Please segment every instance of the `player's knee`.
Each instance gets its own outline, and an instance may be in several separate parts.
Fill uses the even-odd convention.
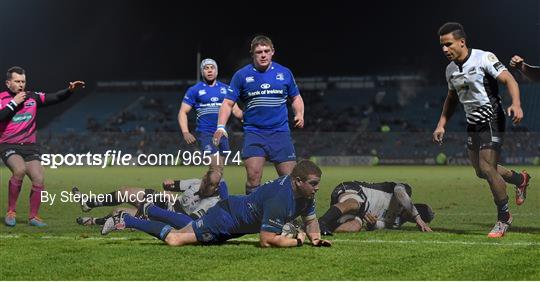
[[[358,201],[352,198],[346,200],[341,204],[343,204],[342,207],[343,208],[342,212],[344,213],[348,213],[353,212],[358,210],[360,206]]]
[[[485,179],[486,177],[486,175],[480,170],[476,170],[475,173],[476,171],[476,175],[478,178]]]
[[[19,179],[23,179],[26,173],[26,170],[24,166],[22,167],[16,167],[12,168],[12,172],[13,176]]]
[[[261,179],[262,175],[262,172],[254,172],[252,173],[248,173],[247,179],[247,183],[248,185],[253,187],[255,186],[259,186],[260,184]]]

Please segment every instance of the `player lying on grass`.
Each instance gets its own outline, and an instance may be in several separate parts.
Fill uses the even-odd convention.
[[[331,246],[330,241],[321,240],[319,226],[315,213],[315,194],[318,189],[322,173],[319,167],[311,161],[303,160],[296,165],[291,174],[283,176],[262,185],[249,195],[232,195],[228,198],[220,201],[213,207],[209,209],[207,214],[196,220],[185,215],[172,212],[160,208],[152,204],[146,204],[142,213],[153,220],[140,219],[121,212],[108,219],[102,230],[103,235],[119,229],[132,228],[148,233],[172,246],[178,246],[194,244],[216,244],[247,234],[260,233],[260,246],[265,247],[288,247],[301,246],[307,236],[314,246]],[[296,239],[281,235],[284,225],[301,215],[308,234],[300,232]]]
[[[424,232],[432,232],[431,228],[427,224],[434,218],[434,214],[431,208],[426,204],[413,204],[411,199],[412,189],[411,185],[391,182],[375,183],[371,183],[352,181],[350,182],[344,182],[335,187],[331,195],[330,209],[320,218],[320,226],[322,235],[332,235],[332,232],[358,232],[363,228],[369,231],[386,228],[393,229],[399,228],[407,221],[415,223],[419,229]]]
[[[82,196],[80,204],[83,212],[87,212],[96,207],[109,206],[117,206],[126,203],[130,204],[136,207],[136,208],[126,208],[118,209],[112,212],[123,211],[138,217],[137,208],[151,199],[156,206],[178,213],[183,213],[195,219],[199,218],[207,212],[209,208],[215,205],[220,199],[224,199],[228,197],[228,190],[225,180],[220,181],[217,190],[201,192],[201,187],[209,187],[205,184],[208,180],[208,173],[201,179],[174,180],[166,179],[163,183],[163,191],[158,191],[151,189],[129,187],[125,187],[107,194],[98,194],[91,198],[93,199],[85,202]],[[101,218],[85,217],[78,217],[76,222],[82,225],[103,225],[110,215]],[[81,194],[78,188],[74,186],[73,194]],[[182,193],[181,196],[177,192]]]

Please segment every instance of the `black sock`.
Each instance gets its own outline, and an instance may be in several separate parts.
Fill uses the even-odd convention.
[[[94,223],[97,225],[104,225],[106,220],[111,216],[105,216],[107,217],[98,218],[94,218]]]
[[[116,191],[106,194],[101,194],[94,196],[96,197],[91,197],[87,203],[88,206],[92,208],[103,206],[115,206],[120,204],[116,196],[117,195],[117,191]]]
[[[342,215],[343,214],[340,209],[335,206],[331,206],[328,210],[319,220],[319,222],[326,226],[330,231],[334,231],[340,224],[339,224],[338,220]]]
[[[246,184],[245,187],[245,191],[246,195],[248,195],[255,191],[259,186],[250,186]]]
[[[497,205],[498,220],[501,221],[505,222],[509,220],[510,216],[508,204],[508,198],[507,196],[504,200],[500,201],[495,201],[496,207]]]
[[[514,172],[516,171],[511,170],[512,174],[513,175],[508,178],[505,178],[505,181],[508,183],[518,186],[522,184],[524,180],[523,177],[524,176],[520,173]]]

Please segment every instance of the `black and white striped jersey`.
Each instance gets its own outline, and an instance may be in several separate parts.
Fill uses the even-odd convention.
[[[463,63],[457,63],[453,61],[446,67],[446,77],[448,84],[448,89],[456,92],[462,105],[464,107],[468,124],[482,124],[491,121],[498,111],[502,111],[501,100],[498,91],[498,84],[496,79],[506,68],[497,58],[493,53],[477,49],[469,49],[469,54]]]

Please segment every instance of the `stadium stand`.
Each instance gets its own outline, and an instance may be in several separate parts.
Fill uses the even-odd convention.
[[[305,85],[299,80],[306,107],[305,117],[306,125],[305,129],[293,131],[298,156],[304,157],[319,156],[348,156],[352,155],[375,156],[382,158],[405,158],[418,159],[431,158],[443,151],[448,157],[465,158],[465,118],[460,105],[448,126],[445,144],[441,147],[431,144],[431,135],[440,114],[447,91],[445,86],[428,86],[425,82],[409,83],[381,83],[375,79],[375,83],[367,83],[364,77],[361,83],[351,83],[351,79],[339,80],[328,78],[306,79],[309,83]],[[126,152],[173,152],[177,150],[195,150],[196,146],[189,146],[184,143],[178,129],[177,114],[187,83],[168,87],[139,87],[121,88],[99,87],[92,93],[40,130],[40,140],[44,149],[56,153],[96,151],[106,148],[112,148]],[[540,84],[521,85],[522,104],[526,117],[520,126],[514,126],[507,122],[507,140],[504,151],[508,158],[524,158],[540,155],[540,145],[533,136],[538,136],[540,129]],[[240,148],[242,140],[241,122],[233,121],[231,125],[231,143],[233,150]],[[190,128],[195,124],[195,116],[190,114]],[[509,101],[507,94],[503,92],[503,102]]]

